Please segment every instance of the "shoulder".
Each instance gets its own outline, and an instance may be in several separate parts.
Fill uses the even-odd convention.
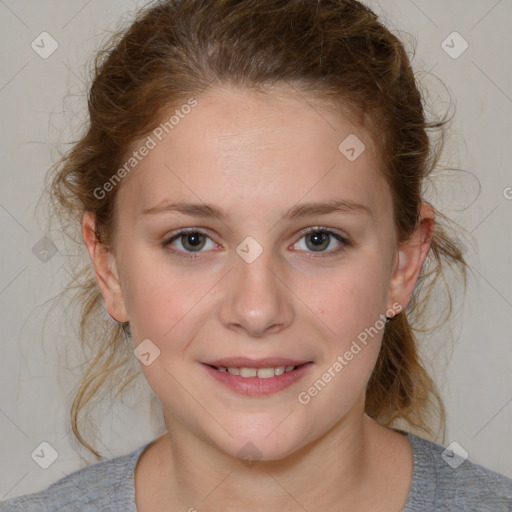
[[[58,510],[77,510],[88,512],[123,510],[136,512],[135,506],[134,469],[140,454],[149,443],[128,454],[117,457],[88,466],[72,473],[52,484],[44,490],[31,494],[27,494],[9,499],[0,503],[0,512],[48,512]]]
[[[410,512],[424,510],[449,510],[503,512],[512,512],[512,479],[481,466],[470,461],[465,453],[456,446],[452,450],[450,445],[446,449],[440,445],[413,435],[407,434],[413,449],[414,462],[413,477],[408,500],[403,512]]]

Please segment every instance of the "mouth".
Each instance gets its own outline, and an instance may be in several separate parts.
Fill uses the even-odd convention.
[[[207,365],[220,372],[224,372],[244,378],[255,378],[266,379],[282,375],[291,372],[308,363],[303,363],[296,365],[288,365],[253,367],[245,367],[243,366],[239,367],[231,366],[227,367],[225,366]]]
[[[288,359],[279,359],[251,360],[243,358],[213,361],[201,364],[214,379],[233,391],[245,395],[267,395],[276,393],[285,389],[304,377],[315,363],[311,361],[299,361]]]

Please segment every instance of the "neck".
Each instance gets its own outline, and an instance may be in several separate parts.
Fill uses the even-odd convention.
[[[297,510],[365,510],[371,500],[377,501],[379,489],[389,487],[389,479],[384,482],[383,478],[393,470],[390,461],[396,454],[390,453],[389,435],[404,437],[379,425],[367,416],[358,411],[354,415],[339,422],[318,439],[280,460],[256,460],[251,463],[231,456],[199,438],[174,419],[164,414],[169,431],[156,441],[159,445],[158,484],[154,489],[166,494],[161,503],[172,503],[176,510],[240,510],[241,504],[246,512],[265,510],[279,512]],[[383,454],[383,434],[388,436],[384,443],[388,448],[388,455]],[[397,505],[405,501],[406,495],[399,495]]]

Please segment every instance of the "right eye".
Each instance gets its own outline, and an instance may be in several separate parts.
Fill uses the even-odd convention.
[[[178,250],[170,248],[171,251],[181,257],[190,259],[194,259],[198,257],[197,255],[186,255],[187,252],[193,253],[198,252],[205,246],[203,238],[211,239],[207,234],[195,228],[186,228],[174,233],[162,243],[162,247],[169,247],[176,241],[180,243],[185,250]]]

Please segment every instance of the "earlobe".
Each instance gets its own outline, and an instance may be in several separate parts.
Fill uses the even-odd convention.
[[[82,221],[82,236],[90,256],[98,286],[100,290],[108,312],[110,316],[119,322],[124,322],[128,321],[127,313],[125,308],[123,295],[117,269],[115,257],[111,250],[107,249],[97,238],[95,224],[95,215],[91,212],[85,212]]]
[[[408,305],[422,267],[431,245],[435,222],[435,216],[433,207],[427,203],[422,203],[420,209],[419,221],[417,227],[409,239],[400,243],[397,251],[396,266],[391,280],[390,297],[391,303],[396,302],[400,303],[403,310]]]

